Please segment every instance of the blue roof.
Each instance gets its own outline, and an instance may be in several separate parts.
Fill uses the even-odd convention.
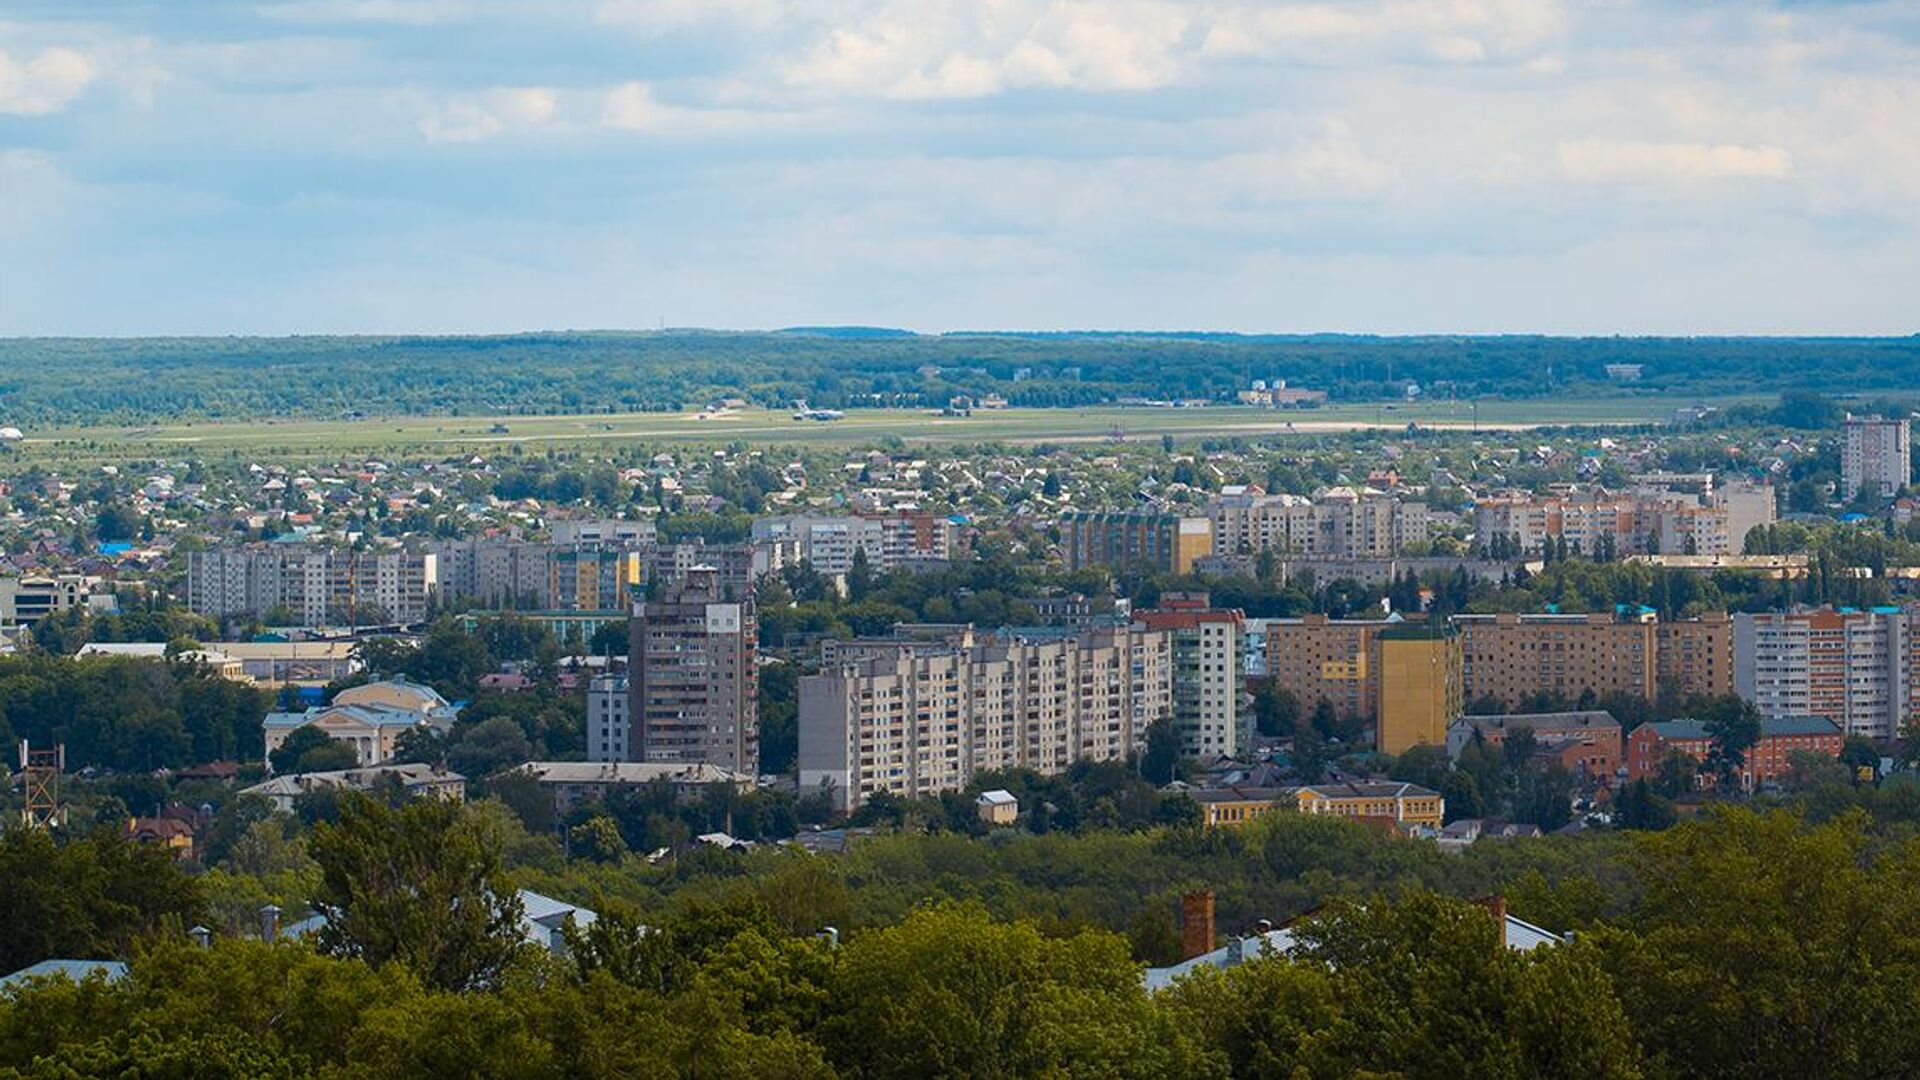
[[[371,727],[415,727],[426,717],[438,716],[438,712],[424,714],[412,711],[357,705],[314,706],[302,712],[271,712],[263,719],[263,726],[270,729],[286,728],[291,729],[302,727],[325,715],[340,713]]]
[[[113,555],[124,554],[130,552],[134,546],[129,542],[104,542],[99,545],[100,554]]]
[[[22,985],[31,979],[60,976],[75,982],[79,982],[97,974],[109,982],[117,981],[126,974],[126,963],[117,961],[48,959],[0,978],[0,988],[10,988]]]

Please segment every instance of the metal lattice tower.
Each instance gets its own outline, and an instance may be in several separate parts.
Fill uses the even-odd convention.
[[[57,744],[53,749],[33,750],[27,740],[21,740],[20,759],[24,785],[25,800],[22,819],[28,828],[47,828],[64,823],[64,812],[59,802],[58,791],[59,776],[64,770],[64,744]]]

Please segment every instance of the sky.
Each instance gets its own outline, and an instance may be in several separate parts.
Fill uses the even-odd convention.
[[[1199,329],[1276,332],[1674,334],[1915,333],[1920,313],[1920,0],[1314,0],[109,0],[0,0],[0,335],[258,334],[866,324],[917,329]]]

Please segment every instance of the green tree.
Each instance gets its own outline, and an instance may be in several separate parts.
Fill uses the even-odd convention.
[[[333,738],[313,725],[305,725],[290,732],[268,757],[275,772],[281,774],[340,770],[353,768],[357,763],[357,756],[351,745]]]
[[[183,874],[169,854],[155,846],[131,842],[116,828],[105,828],[59,844],[47,831],[14,826],[0,833],[0,964],[8,973],[49,958],[114,958],[127,956],[138,941],[171,922],[185,927],[203,911],[203,899],[195,881]]]
[[[322,873],[316,904],[329,918],[320,935],[321,946],[332,955],[357,957],[377,967],[390,962],[401,964],[430,986],[462,991],[495,984],[522,944],[519,928],[522,907],[516,893],[500,879],[502,838],[486,818],[455,802],[421,798],[396,809],[351,793],[342,799],[339,822],[314,828],[309,848]]]

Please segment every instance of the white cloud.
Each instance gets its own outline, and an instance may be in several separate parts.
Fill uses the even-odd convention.
[[[63,110],[93,82],[97,74],[95,65],[86,55],[69,48],[47,48],[29,61],[19,62],[11,60],[5,52],[0,52],[0,113],[43,115]]]
[[[469,0],[289,0],[289,2],[264,5],[256,9],[261,16],[281,21],[314,23],[347,22],[381,23],[414,26],[434,25],[467,18],[476,13],[476,6]]]
[[[1792,157],[1780,147],[1684,142],[1647,142],[1590,138],[1561,142],[1556,149],[1561,170],[1572,179],[1591,182],[1674,182],[1691,183],[1727,179],[1781,179],[1793,173]]]
[[[646,130],[659,121],[660,111],[653,101],[650,88],[645,83],[636,81],[619,85],[608,93],[601,120],[606,127],[627,130]]]
[[[1096,91],[1142,91],[1169,85],[1180,77],[1182,45],[1191,23],[1184,5],[1156,0],[893,0],[839,22],[809,44],[802,59],[784,69],[785,80],[793,86],[860,96],[908,99],[982,97],[1022,88],[1064,87]]]
[[[473,142],[486,140],[508,132],[540,129],[553,124],[558,112],[558,98],[552,89],[541,87],[503,87],[458,97],[441,104],[419,122],[420,133],[430,142]]]
[[[1530,57],[1565,36],[1569,18],[1558,0],[1359,0],[1335,3],[1239,4],[1221,10],[1207,28],[1201,51],[1215,57],[1289,58],[1320,66],[1366,61],[1431,58],[1448,63],[1475,63],[1490,59]]]

